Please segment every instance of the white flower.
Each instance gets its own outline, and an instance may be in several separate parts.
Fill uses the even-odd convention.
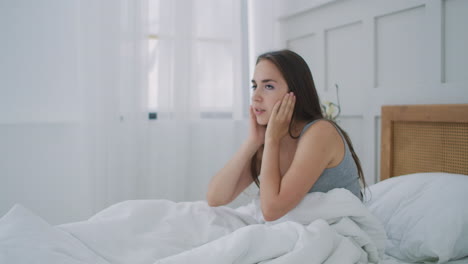
[[[321,106],[324,117],[333,121],[336,121],[340,113],[340,106],[332,102],[328,101],[324,101]]]
[[[338,103],[336,104],[332,102],[328,101],[324,101],[321,105],[323,116],[328,119],[333,121],[337,122],[341,111],[339,99],[338,88],[339,88],[337,84],[335,84],[336,89],[337,101]]]

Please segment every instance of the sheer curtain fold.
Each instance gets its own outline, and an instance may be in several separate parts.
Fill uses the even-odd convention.
[[[177,201],[203,199],[209,180],[217,170],[221,168],[240,143],[240,137],[244,135],[244,108],[248,108],[248,97],[249,89],[248,65],[243,65],[242,61],[247,61],[248,52],[243,44],[248,33],[242,31],[242,19],[246,19],[245,4],[246,0],[149,0],[149,31],[149,95],[148,102],[150,111],[157,111],[157,120],[151,123],[150,134],[151,140],[149,157],[154,157],[150,164],[150,174],[146,186],[147,194],[152,197],[171,199]]]
[[[243,88],[238,86],[243,84],[248,94],[248,77],[240,73],[245,65],[241,65],[243,51],[239,40],[242,36],[240,27],[237,22],[242,19],[242,5],[233,0],[178,0],[174,1],[164,0],[158,0],[151,6],[154,19],[150,19],[150,36],[155,36],[156,41],[150,42],[150,71],[154,72],[150,79],[150,93],[155,98],[149,98],[149,106],[158,112],[158,119],[183,120],[197,120],[209,117],[235,119],[241,119],[242,108],[245,104],[240,105],[242,94],[234,90]],[[246,80],[237,80],[242,78]]]

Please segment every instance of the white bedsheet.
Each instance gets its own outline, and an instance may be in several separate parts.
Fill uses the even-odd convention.
[[[376,263],[383,254],[386,236],[381,224],[353,194],[343,189],[336,189],[326,193],[310,193],[297,207],[284,217],[274,222],[264,223],[257,198],[247,206],[234,209],[226,207],[211,208],[203,201],[195,202],[176,203],[165,200],[143,200],[122,202],[105,209],[86,221],[56,226],[49,225],[38,216],[21,206],[16,206],[0,220],[0,263],[45,263],[130,263],[134,264],[153,263],[165,264],[172,263],[359,263]]]

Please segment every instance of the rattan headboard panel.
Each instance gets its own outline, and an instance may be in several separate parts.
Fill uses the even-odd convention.
[[[422,105],[388,106],[382,107],[382,139],[381,180],[391,177],[412,173],[423,172],[445,172],[463,174],[468,174],[468,104],[461,105]]]
[[[393,150],[392,154],[393,163],[391,168],[393,176],[419,172],[436,172],[440,171],[452,173],[464,174],[468,174],[468,168],[467,164],[468,154],[468,123],[430,122],[414,122],[396,121],[393,125]]]

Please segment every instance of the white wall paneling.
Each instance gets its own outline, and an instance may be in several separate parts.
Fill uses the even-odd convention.
[[[297,0],[295,1],[279,1],[279,6],[278,10],[279,12],[279,16],[286,16],[295,15],[319,8],[322,8],[335,2],[339,1],[341,0]]]
[[[433,104],[468,103],[468,78],[466,72],[468,65],[468,34],[464,25],[468,24],[468,2],[463,0],[422,0],[408,1],[362,0],[309,2],[298,0],[277,0],[278,10],[276,17],[280,24],[278,28],[280,38],[277,45],[289,48],[304,56],[312,70],[321,99],[336,101],[334,84],[338,83],[340,87],[340,99],[342,107],[341,125],[348,131],[360,156],[368,183],[374,183],[379,179],[380,145],[380,109],[383,104]]]
[[[335,84],[339,84],[339,94],[342,111],[352,114],[361,113],[362,101],[363,97],[357,97],[353,94],[363,94],[365,84],[362,77],[365,73],[364,61],[362,60],[364,51],[362,50],[363,39],[362,22],[354,22],[349,24],[325,30],[325,63],[324,67],[325,71],[325,90],[329,92],[335,92]]]
[[[419,6],[390,13],[382,16],[376,17],[375,21],[376,25],[375,27],[376,63],[376,80],[377,88],[387,89],[394,91],[397,89],[408,89],[409,87],[422,86],[425,73],[424,68],[425,49],[424,44],[425,40],[424,35],[424,20],[425,6]]]
[[[356,144],[359,142],[364,142],[365,138],[364,139],[364,134],[360,133],[362,126],[363,128],[364,122],[364,117],[361,115],[347,115],[341,117],[339,123],[340,127],[346,128],[346,130],[348,134],[355,142],[353,145],[355,150],[359,157],[363,157],[362,156],[365,150],[365,145],[363,144]]]
[[[465,84],[468,82],[468,76],[467,72],[468,66],[468,52],[458,52],[467,49],[468,45],[468,31],[466,28],[466,19],[468,12],[468,1],[462,0],[443,0],[442,12],[443,20],[442,35],[443,51],[442,80],[444,83]],[[468,87],[464,87],[468,90]]]
[[[311,34],[287,40],[287,48],[288,48],[297,52],[302,56],[309,66],[313,76],[314,82],[319,93],[319,95],[324,94],[325,90],[324,87],[324,66],[323,68],[324,60],[324,54],[317,51],[319,51],[323,45],[323,34],[317,34],[311,33]]]

